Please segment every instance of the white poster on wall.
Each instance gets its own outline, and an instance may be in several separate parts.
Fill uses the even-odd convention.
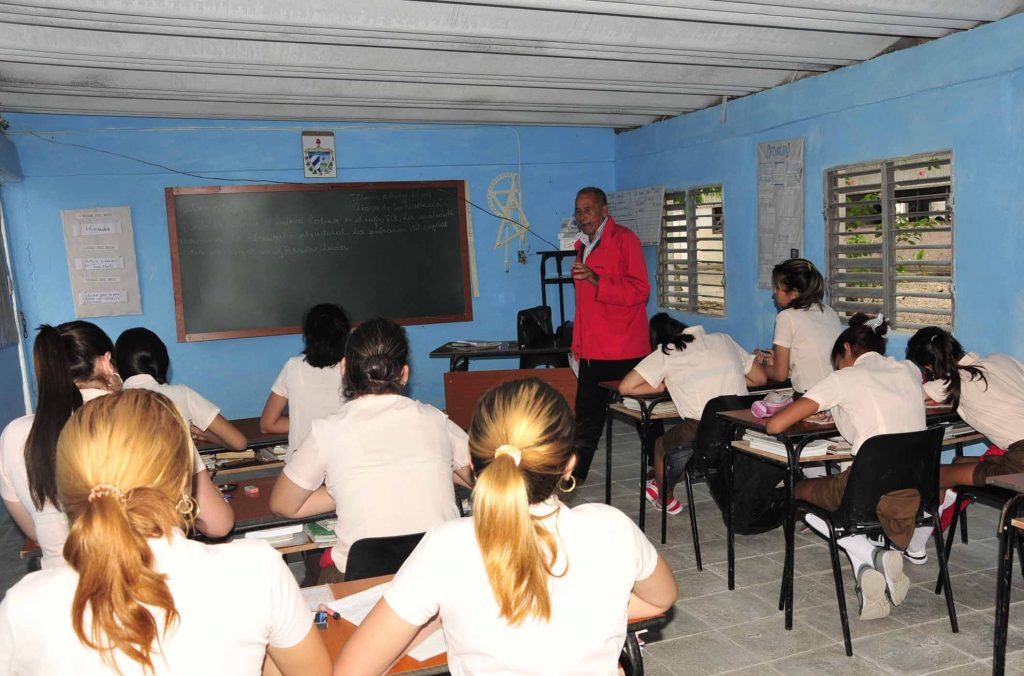
[[[130,207],[103,207],[91,209],[61,210],[75,312],[78,318],[141,314],[141,301],[136,263]]]
[[[771,271],[777,263],[802,255],[803,241],[803,139],[788,140],[760,143],[758,147],[758,215],[759,269],[758,280],[760,288],[771,288]]]
[[[657,245],[659,241],[664,208],[664,186],[653,186],[611,193],[607,194],[609,212],[617,224],[628,228],[638,235],[642,245]]]

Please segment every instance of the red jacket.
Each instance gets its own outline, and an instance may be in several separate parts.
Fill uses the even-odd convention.
[[[621,360],[645,356],[651,352],[646,305],[650,290],[647,270],[638,237],[629,229],[618,226],[609,215],[597,245],[584,262],[600,277],[596,287],[588,281],[578,280],[574,282],[576,298],[572,351],[579,359]],[[576,241],[577,260],[582,261],[583,242]]]

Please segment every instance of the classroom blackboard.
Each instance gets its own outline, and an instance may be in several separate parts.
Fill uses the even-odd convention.
[[[340,303],[354,322],[383,315],[405,325],[472,320],[464,181],[298,184],[166,188],[166,196],[178,342],[300,333],[303,312],[313,305],[324,302]]]

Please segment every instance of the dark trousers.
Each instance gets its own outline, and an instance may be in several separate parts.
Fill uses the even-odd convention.
[[[576,424],[574,447],[578,462],[573,472],[579,482],[585,481],[592,463],[600,437],[606,421],[607,406],[612,393],[598,385],[602,382],[622,380],[643,358],[635,358],[623,360],[580,360],[575,406]],[[653,441],[663,433],[663,425],[658,421],[651,424],[648,448],[653,449]]]

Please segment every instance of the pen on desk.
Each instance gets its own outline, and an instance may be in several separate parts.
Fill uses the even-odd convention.
[[[326,613],[331,617],[336,620],[340,620],[341,616],[340,612],[333,610],[329,607],[324,604],[319,604],[318,609],[320,611]]]

